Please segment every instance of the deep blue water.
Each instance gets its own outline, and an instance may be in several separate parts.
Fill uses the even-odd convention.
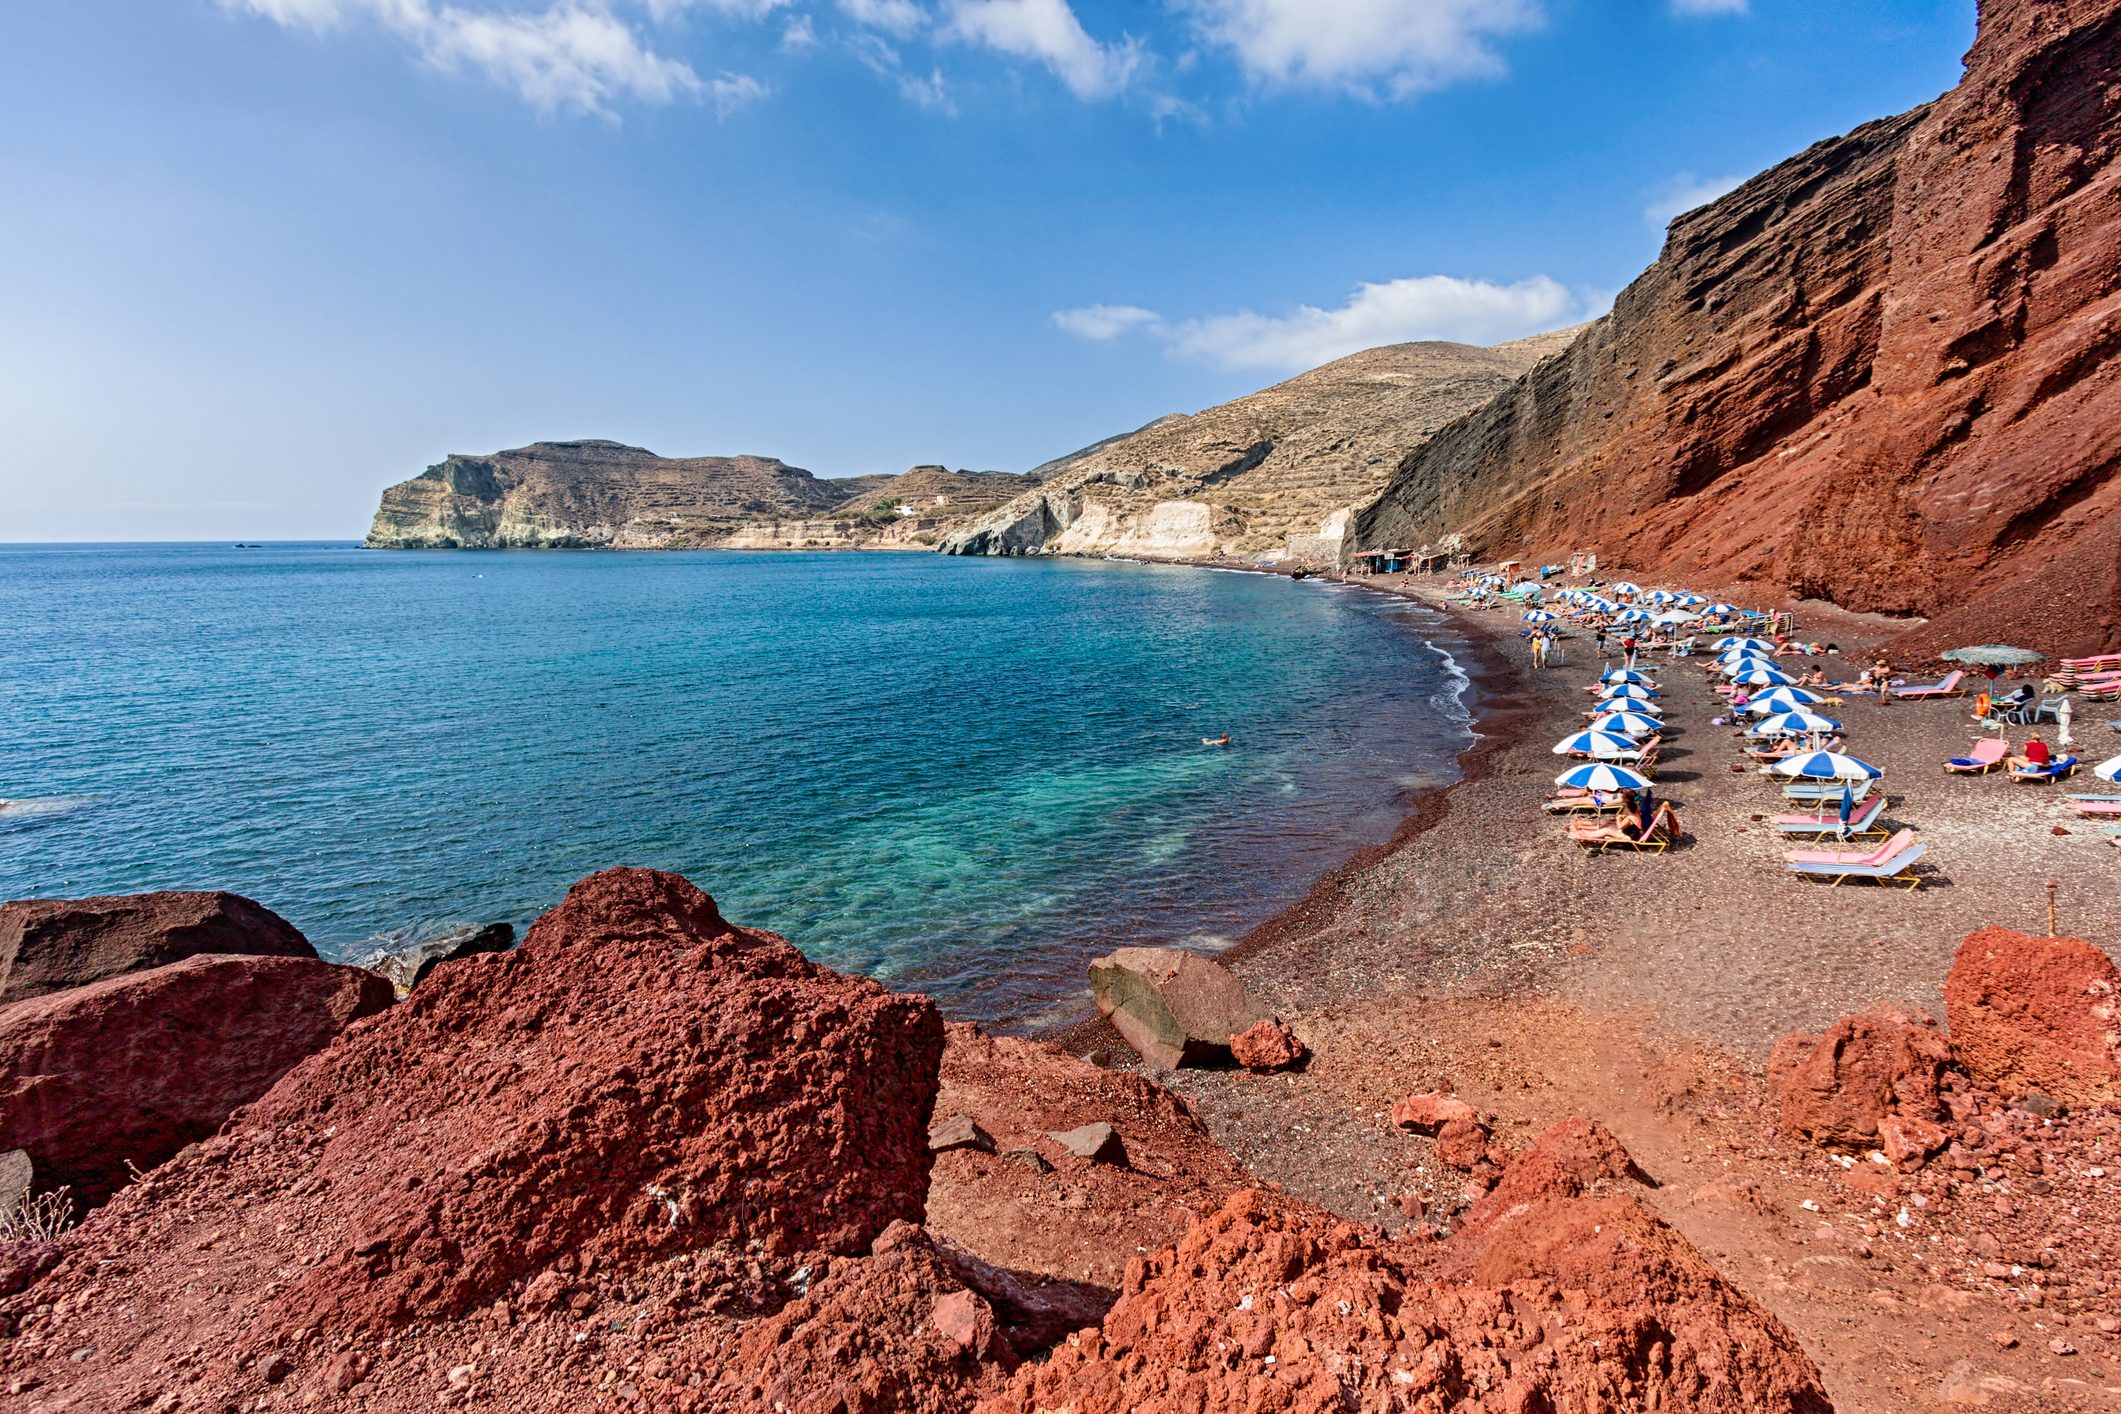
[[[714,895],[734,920],[783,932],[820,960],[933,990],[961,1014],[1020,1023],[1080,991],[1084,959],[1120,941],[1231,939],[1295,899],[1337,862],[1395,829],[1412,789],[1448,780],[1469,732],[1455,665],[1425,637],[1442,629],[1428,610],[1356,591],[1262,576],[1096,562],[863,554],[365,552],[342,546],[0,546],[0,799],[0,899],[204,886],[238,890],[284,913],[329,955],[354,955],[379,934],[458,921],[529,920],[589,871],[626,862],[680,870]],[[1229,729],[1230,749],[1199,744]]]

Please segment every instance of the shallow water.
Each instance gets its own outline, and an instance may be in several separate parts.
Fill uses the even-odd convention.
[[[1393,832],[1412,788],[1448,781],[1469,734],[1456,665],[1425,636],[1441,626],[1428,610],[1365,593],[1281,578],[1099,562],[860,554],[370,553],[339,545],[217,546],[0,547],[0,798],[0,898],[213,886],[252,895],[287,916],[329,955],[351,956],[382,932],[462,920],[527,922],[584,873],[623,862],[679,870],[713,893],[731,918],[784,933],[822,961],[935,991],[959,1014],[1023,1023],[1080,993],[1083,960],[1120,941],[1228,941],[1287,904],[1345,856]],[[1200,745],[1228,729],[1231,748]]]

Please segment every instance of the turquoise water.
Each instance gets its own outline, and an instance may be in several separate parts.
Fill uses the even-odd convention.
[[[529,920],[589,871],[624,863],[677,869],[714,894],[732,919],[784,933],[822,961],[932,990],[961,1014],[1022,1023],[1079,994],[1085,958],[1123,941],[1227,941],[1301,896],[1324,871],[1395,829],[1412,789],[1446,780],[1468,735],[1459,676],[1428,610],[1357,591],[1254,575],[1095,562],[862,554],[381,553],[327,545],[0,547],[0,798],[0,898],[215,886],[251,895],[286,915],[330,956],[356,955],[379,934],[458,921]],[[1232,748],[1199,744],[1229,729]]]

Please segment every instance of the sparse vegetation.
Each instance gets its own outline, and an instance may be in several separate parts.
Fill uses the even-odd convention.
[[[53,1242],[74,1223],[74,1206],[70,1190],[62,1187],[39,1195],[26,1195],[11,1208],[0,1210],[0,1242]]]

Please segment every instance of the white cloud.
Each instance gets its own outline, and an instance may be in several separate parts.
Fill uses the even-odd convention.
[[[952,116],[956,115],[957,110],[949,95],[939,68],[933,69],[927,77],[911,74],[901,75],[896,82],[901,96],[918,106],[937,110]]]
[[[371,21],[410,45],[424,63],[445,71],[475,70],[543,111],[564,110],[609,115],[608,103],[624,98],[660,105],[703,90],[701,81],[688,65],[646,49],[634,29],[602,10],[566,2],[540,12],[474,10],[425,0],[224,0],[230,6],[280,23],[322,31],[348,22]],[[723,105],[721,84],[734,80],[728,75],[710,90]]]
[[[652,17],[658,21],[665,20],[688,9],[699,8],[711,10],[737,18],[753,20],[764,19],[777,10],[791,4],[795,0],[647,0],[647,7]]]
[[[1205,41],[1233,50],[1250,77],[1274,85],[1342,88],[1367,96],[1404,97],[1464,78],[1494,76],[1504,68],[1490,41],[1537,27],[1545,18],[1541,0],[1173,0],[1188,13]]]
[[[1174,354],[1234,369],[1294,370],[1310,368],[1364,349],[1408,341],[1437,339],[1487,345],[1563,326],[1590,317],[1589,301],[1544,274],[1507,285],[1447,276],[1424,276],[1361,285],[1344,304],[1331,310],[1302,305],[1286,316],[1268,316],[1249,311],[1176,322],[1135,306],[1097,306],[1057,312],[1052,318],[1063,330],[1102,342],[1139,329],[1165,342]]]
[[[1132,329],[1161,324],[1161,317],[1154,311],[1135,306],[1101,304],[1055,312],[1052,316],[1053,324],[1070,333],[1094,341],[1109,341]]]
[[[816,48],[819,42],[812,18],[808,15],[798,15],[789,20],[784,27],[778,46],[781,52],[793,54],[805,53]]]
[[[952,0],[947,31],[952,38],[986,46],[1015,57],[1036,60],[1052,71],[1076,96],[1086,99],[1108,98],[1125,89],[1142,62],[1142,45],[1131,39],[1115,45],[1101,45],[1088,35],[1066,0]]]
[[[769,91],[763,83],[749,75],[725,73],[707,83],[707,89],[713,101],[718,118],[725,119],[738,110],[750,106],[766,97]]]
[[[1670,7],[1673,14],[1686,17],[1730,15],[1744,15],[1749,13],[1749,0],[1670,0]]]
[[[1682,172],[1667,182],[1643,209],[1645,222],[1661,230],[1680,215],[1710,203],[1738,187],[1744,179],[1737,176],[1700,177],[1691,172]]]
[[[929,18],[927,12],[912,0],[839,0],[839,8],[856,23],[904,37],[910,35],[924,26]]]

